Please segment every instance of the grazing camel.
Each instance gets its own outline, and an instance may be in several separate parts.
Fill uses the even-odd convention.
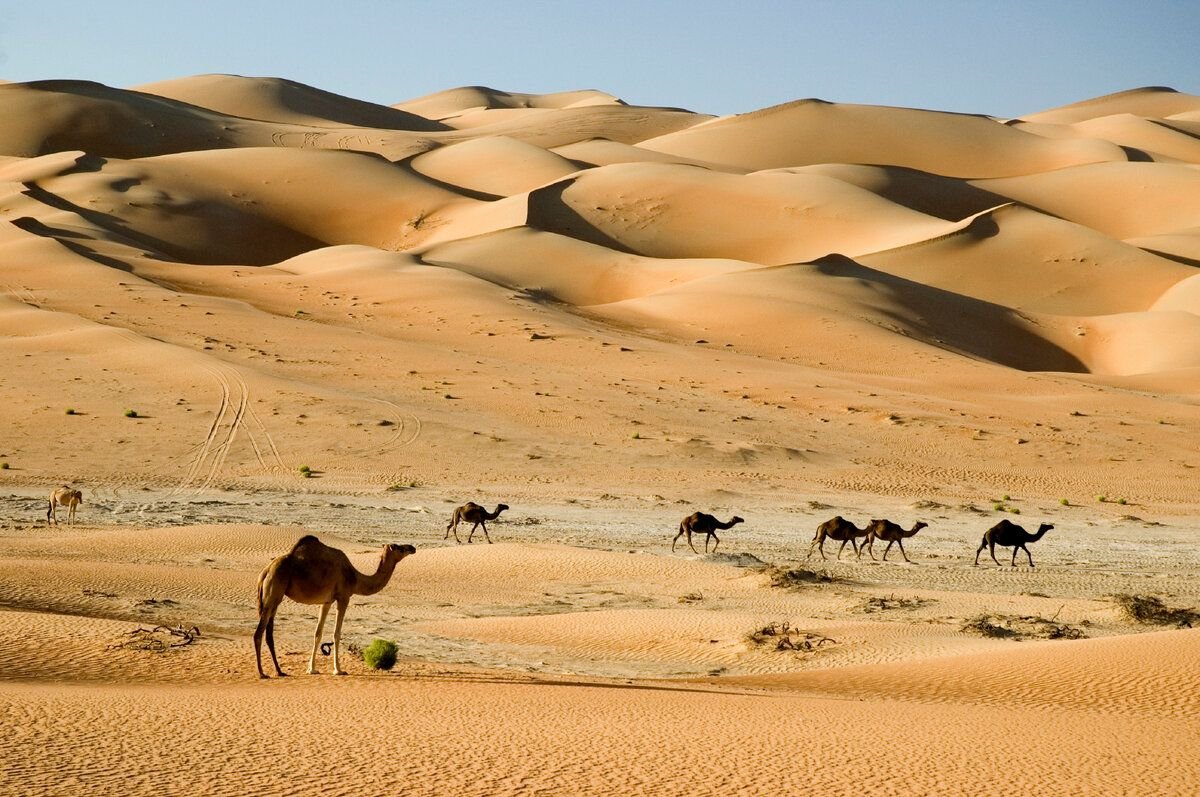
[[[869,524],[866,528],[860,529],[839,515],[819,525],[805,560],[812,557],[814,550],[819,549],[822,559],[826,559],[823,549],[826,538],[841,542],[837,556],[838,561],[848,541],[857,555],[861,556],[861,550],[856,540],[869,534],[871,528]]]
[[[47,522],[57,524],[56,506],[61,505],[68,508],[67,523],[73,524],[77,508],[82,502],[82,491],[65,485],[53,491],[49,498],[49,504],[47,514]]]
[[[444,539],[448,539],[452,530],[457,543],[461,542],[457,533],[457,527],[460,521],[475,523],[468,537],[468,544],[470,544],[476,529],[482,526],[488,544],[492,542],[488,534],[485,521],[496,519],[502,511],[509,509],[508,505],[500,503],[494,512],[488,513],[484,506],[469,502],[454,509],[451,520],[448,525]]]
[[[679,530],[672,542],[672,552],[674,552],[676,543],[679,538],[686,534],[688,544],[694,553],[698,553],[692,543],[692,534],[705,534],[705,552],[708,553],[708,546],[710,537],[716,540],[713,550],[714,554],[720,543],[720,538],[715,534],[716,530],[726,530],[739,523],[743,523],[744,519],[735,515],[728,523],[722,523],[713,516],[702,512],[697,512],[684,518],[680,525]]]
[[[1042,523],[1035,534],[1028,533],[1022,527],[1004,519],[984,533],[980,546],[977,551],[974,563],[977,567],[979,555],[985,547],[990,547],[991,557],[998,565],[1002,564],[995,558],[995,545],[1014,548],[1011,566],[1015,567],[1015,560],[1019,550],[1025,550],[1028,558],[1030,567],[1034,567],[1031,554],[1025,544],[1040,540],[1046,532],[1054,528],[1053,524]]]
[[[350,598],[354,595],[370,595],[381,591],[388,583],[397,564],[404,558],[415,553],[414,546],[389,544],[384,547],[378,568],[373,575],[358,573],[344,551],[324,545],[313,535],[307,535],[298,540],[290,552],[273,560],[260,576],[257,591],[258,623],[254,636],[255,650],[259,676],[266,679],[261,662],[261,644],[264,634],[278,676],[284,676],[277,659],[273,637],[274,619],[284,596],[303,604],[321,604],[321,609],[308,668],[310,674],[316,674],[315,660],[330,606],[336,601],[338,608],[333,640],[333,663],[335,675],[345,675],[339,664],[340,640],[342,625]]]
[[[904,550],[902,540],[915,535],[929,524],[917,521],[911,530],[905,530],[897,524],[885,519],[873,519],[869,525],[866,539],[860,547],[860,555],[862,548],[866,548],[874,561],[873,548],[873,543],[876,539],[887,540],[888,545],[883,554],[883,561],[887,561],[886,557],[893,544],[897,543],[906,563],[911,563]]]

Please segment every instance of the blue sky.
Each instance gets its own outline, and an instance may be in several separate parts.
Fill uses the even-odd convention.
[[[599,88],[638,104],[679,106],[716,115],[742,112],[798,98],[929,108],[1010,117],[1137,86],[1164,85],[1200,94],[1200,6],[1190,0],[1134,2],[1055,0],[885,2],[881,0],[790,2],[632,2],[427,0],[423,2],[348,0],[273,2],[217,0],[115,0],[105,3],[40,0],[0,5],[0,78],[16,81],[56,78],[89,79],[120,87],[211,72],[283,77],[363,100],[389,104],[450,87],[480,84],[511,91],[546,92],[579,88]]]

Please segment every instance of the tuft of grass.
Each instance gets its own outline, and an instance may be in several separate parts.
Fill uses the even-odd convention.
[[[132,409],[128,409],[124,412],[124,416],[128,418],[138,418],[139,416],[137,411]]]
[[[1007,510],[1010,513],[1019,515],[1022,511],[1017,507],[1008,507]]]
[[[918,608],[929,602],[926,598],[907,598],[897,597],[893,594],[887,597],[878,596],[869,598],[858,606],[858,610],[865,613],[870,613],[900,609],[910,610]]]
[[[1066,498],[1060,498],[1059,503],[1063,506],[1070,506],[1070,501]]]
[[[0,462],[0,469],[5,470],[10,469],[10,464],[6,461],[2,461],[4,462]]]
[[[1001,503],[996,502],[993,506],[994,511],[1005,511],[1006,507]]]
[[[73,408],[68,408],[64,411],[66,415],[76,415],[77,413],[75,409]]]
[[[300,474],[303,478],[312,478],[314,474],[310,466],[306,465],[301,465],[298,470]]]
[[[631,438],[636,440],[641,438],[640,432],[634,432],[631,436]]]
[[[696,591],[697,592],[688,593],[683,595],[678,598],[678,603],[685,604],[697,603],[703,601],[704,597],[702,592]]]
[[[397,646],[393,641],[376,638],[362,652],[363,661],[370,669],[379,670],[390,670],[395,665],[397,658]]]
[[[1117,594],[1112,597],[1124,616],[1131,621],[1145,624],[1164,625],[1190,628],[1200,620],[1200,613],[1193,609],[1178,608],[1165,605],[1160,598],[1148,595]]]
[[[1116,503],[1120,505],[1126,505],[1127,503],[1127,499],[1123,497],[1117,499]]]
[[[1096,495],[1096,501],[1101,503],[1105,503],[1109,500],[1106,495]]]
[[[1005,501],[1006,502],[1011,500],[1011,499],[1010,495],[1006,494],[1005,494],[1001,496],[1001,501]]]

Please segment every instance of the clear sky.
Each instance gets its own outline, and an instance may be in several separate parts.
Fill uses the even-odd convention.
[[[539,93],[580,88],[600,88],[635,104],[679,106],[716,115],[742,112],[798,98],[929,108],[1010,117],[1137,86],[1164,85],[1200,94],[1200,5],[1192,0],[859,0],[792,2],[504,0],[374,0],[114,0],[110,2],[11,0],[0,5],[0,78],[15,81],[57,78],[89,79],[120,87],[213,72],[288,78],[351,97],[386,104],[461,85],[485,85],[503,90]]]

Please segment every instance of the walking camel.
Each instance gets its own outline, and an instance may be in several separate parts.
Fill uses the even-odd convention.
[[[820,551],[822,559],[826,559],[823,548],[826,538],[841,542],[837,556],[838,561],[848,541],[852,546],[856,555],[861,556],[861,551],[857,539],[861,537],[866,537],[869,533],[871,527],[869,523],[866,528],[860,529],[840,516],[836,516],[820,525],[810,545],[806,561],[811,557],[815,549]]]
[[[698,553],[692,543],[692,534],[705,534],[705,552],[708,553],[708,546],[710,537],[716,540],[713,550],[714,554],[720,543],[720,538],[715,534],[716,530],[727,530],[739,523],[743,523],[744,519],[735,515],[729,522],[723,523],[712,515],[700,512],[696,512],[684,518],[680,525],[679,530],[672,542],[672,552],[674,552],[676,543],[679,538],[686,534],[688,544],[694,553]]]
[[[468,537],[468,544],[470,544],[476,529],[482,526],[487,542],[491,544],[490,536],[488,534],[485,521],[496,519],[502,511],[509,509],[508,505],[500,503],[494,512],[488,513],[484,506],[469,502],[456,508],[448,525],[444,539],[448,539],[452,530],[455,537],[456,543],[461,543],[457,533],[457,528],[460,521],[475,523]]]
[[[350,598],[354,595],[370,595],[381,591],[389,581],[397,564],[404,558],[415,553],[414,546],[389,544],[384,547],[376,573],[369,575],[358,572],[343,551],[323,544],[314,535],[306,535],[298,540],[290,552],[273,560],[260,576],[257,591],[258,623],[254,636],[256,661],[260,678],[268,678],[262,668],[261,645],[264,633],[277,676],[285,676],[277,659],[273,636],[275,615],[285,596],[299,603],[312,605],[320,604],[321,608],[307,673],[316,674],[316,658],[329,608],[336,601],[338,608],[333,640],[333,665],[335,675],[347,674],[340,668],[339,655],[342,624]]]
[[[1031,554],[1025,544],[1035,542],[1041,539],[1045,533],[1054,528],[1052,524],[1042,523],[1036,533],[1032,534],[1026,532],[1024,528],[1004,519],[984,533],[980,546],[977,551],[974,563],[977,567],[979,555],[985,547],[990,547],[991,557],[998,565],[1002,564],[995,558],[995,549],[996,545],[1013,548],[1011,566],[1015,567],[1015,560],[1019,550],[1025,550],[1028,558],[1030,568],[1034,567]]]
[[[77,508],[82,502],[82,491],[65,485],[54,490],[49,498],[49,504],[47,512],[47,522],[57,524],[56,506],[60,505],[68,508],[67,523],[73,524]]]
[[[869,525],[866,539],[860,547],[860,556],[862,548],[866,548],[874,561],[873,544],[876,539],[887,540],[888,545],[883,554],[883,561],[887,561],[886,557],[893,544],[897,543],[906,563],[912,563],[908,559],[903,547],[903,539],[914,536],[922,529],[929,525],[924,522],[916,522],[912,529],[906,530],[895,523],[885,519],[873,519]]]

